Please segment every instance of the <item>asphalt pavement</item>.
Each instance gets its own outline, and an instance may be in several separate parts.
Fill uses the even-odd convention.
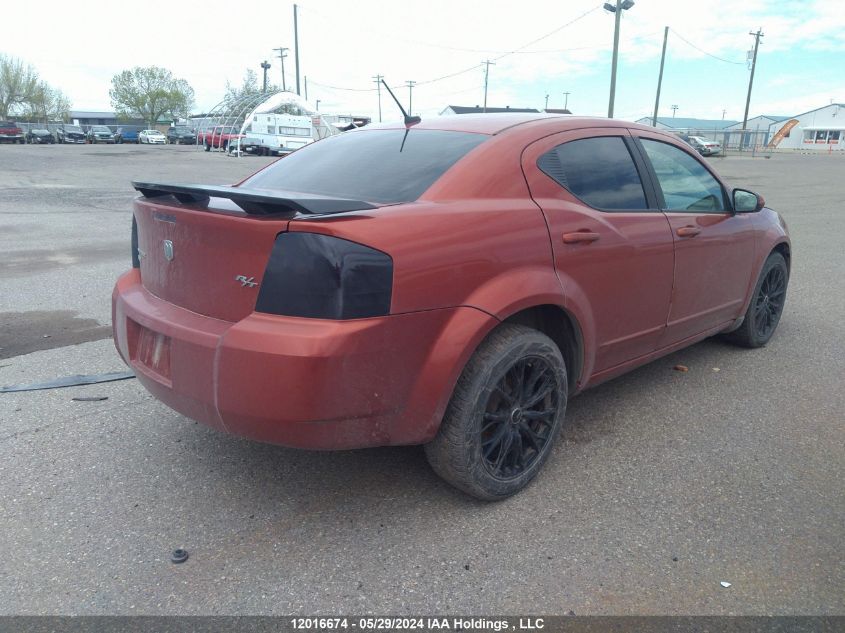
[[[845,155],[776,154],[771,158],[709,158],[731,183],[758,191],[785,217],[793,237],[793,268],[786,309],[775,337],[765,349],[748,351],[710,339],[573,398],[562,437],[540,477],[524,492],[499,504],[478,503],[440,481],[430,470],[419,447],[320,453],[258,444],[212,431],[159,404],[133,380],[66,389],[0,394],[0,614],[492,614],[832,614],[845,614],[845,456],[845,311],[843,239],[845,232]],[[55,146],[0,146],[0,386],[125,369],[109,338],[111,288],[117,276],[129,266],[131,179],[229,184],[270,162],[271,158],[233,158],[184,146]],[[191,557],[180,565],[169,561],[175,548],[186,548]],[[93,402],[73,401],[79,397],[107,397]]]

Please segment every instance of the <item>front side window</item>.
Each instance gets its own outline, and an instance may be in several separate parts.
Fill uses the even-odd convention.
[[[608,136],[583,139],[568,142],[554,148],[539,158],[537,164],[542,171],[576,196],[594,208],[607,211],[646,210],[648,206],[641,180],[630,152],[621,137]]]
[[[675,211],[708,212],[724,212],[726,208],[724,193],[720,184],[706,168],[693,156],[670,144],[641,138],[642,145],[655,171],[659,186],[663,194],[666,210]]]

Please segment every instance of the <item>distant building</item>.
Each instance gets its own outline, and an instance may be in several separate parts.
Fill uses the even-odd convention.
[[[797,121],[786,133],[776,147],[783,149],[807,149],[815,151],[840,151],[845,150],[845,104],[835,103],[782,120],[771,123],[768,128],[769,136],[774,137],[780,129],[792,121]]]
[[[553,114],[566,114],[568,115],[573,113],[567,109],[558,109],[548,108],[543,110],[543,112]]]
[[[723,129],[726,134],[722,143],[724,147],[730,147],[741,146],[746,147],[750,145],[751,137],[755,138],[757,146],[764,146],[768,144],[770,138],[769,129],[772,124],[779,121],[788,119],[790,117],[777,115],[759,115],[747,120],[745,127],[744,139],[740,138],[744,135],[742,134],[743,126],[741,121]]]
[[[509,106],[503,108],[499,107],[483,107],[477,105],[473,107],[449,105],[438,114],[443,115],[469,114],[482,113],[504,113],[508,112],[525,113],[539,113],[542,111],[532,108],[512,108]]]
[[[109,111],[77,111],[73,110],[69,112],[69,122],[80,126],[86,130],[95,125],[104,125],[109,127],[113,130],[121,126],[134,125],[147,127],[148,122],[142,119],[136,118],[120,118],[115,112]],[[161,116],[153,126],[153,128],[165,133],[174,122],[173,117]]]

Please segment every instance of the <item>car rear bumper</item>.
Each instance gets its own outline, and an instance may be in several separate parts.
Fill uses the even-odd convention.
[[[310,449],[345,449],[384,445],[424,443],[434,437],[460,371],[480,338],[492,327],[493,317],[473,308],[459,307],[374,318],[340,321],[286,317],[253,313],[236,324],[199,315],[152,296],[141,284],[139,271],[133,269],[119,279],[113,293],[113,323],[115,344],[122,358],[134,369],[140,382],[157,398],[180,413],[219,430],[265,442]]]

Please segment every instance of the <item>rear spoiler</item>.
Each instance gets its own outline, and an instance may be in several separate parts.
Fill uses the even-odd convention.
[[[207,207],[211,197],[225,198],[231,200],[248,214],[257,215],[291,214],[296,213],[320,215],[377,208],[372,204],[362,201],[290,192],[227,186],[132,182],[133,187],[146,198],[157,198],[171,195],[181,204],[191,204]]]

